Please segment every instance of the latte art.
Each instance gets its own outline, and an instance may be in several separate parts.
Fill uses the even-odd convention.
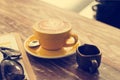
[[[71,27],[69,23],[58,19],[49,19],[41,21],[40,21],[37,27],[36,25],[36,28],[41,32],[54,33],[60,33],[64,32],[69,31]]]

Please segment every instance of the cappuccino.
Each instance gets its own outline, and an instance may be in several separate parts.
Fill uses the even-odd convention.
[[[39,32],[53,34],[61,33],[71,30],[71,26],[68,22],[60,20],[61,19],[43,19],[45,20],[41,20],[37,25],[36,23],[36,27],[33,28],[37,28],[35,29],[39,31]]]
[[[48,19],[44,20],[46,19],[40,21],[36,24],[33,26],[33,33],[36,38],[39,42],[41,47],[46,49],[49,50],[57,50],[62,48],[63,47],[68,47],[72,46],[76,44],[78,40],[78,36],[77,35],[72,33],[71,30],[72,29],[70,23],[67,22],[59,19],[55,19],[51,18],[53,19]],[[70,37],[73,37],[74,41],[75,42],[68,44],[67,42],[69,38],[70,40]]]

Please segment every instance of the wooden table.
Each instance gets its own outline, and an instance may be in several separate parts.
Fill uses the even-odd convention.
[[[76,13],[60,9],[56,7],[43,2],[39,0],[1,0],[0,3],[0,34],[3,34],[11,32],[16,32],[20,33],[22,38],[23,42],[32,34],[32,30],[31,28],[33,24],[43,18],[55,17],[58,18],[67,20],[72,23],[73,31],[74,31],[78,34],[80,42],[83,44],[86,43],[90,43],[94,44],[99,47],[103,55],[102,56],[102,62],[100,67],[99,68],[99,73],[93,75],[83,71],[79,69],[77,64],[76,62],[75,55],[70,56],[65,58],[52,60],[35,58],[35,57],[28,55],[30,61],[33,69],[36,75],[37,80],[120,80],[120,30],[111,26],[98,22],[94,20],[88,19],[77,14]]]

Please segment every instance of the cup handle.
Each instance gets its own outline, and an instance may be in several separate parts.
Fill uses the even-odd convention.
[[[92,10],[96,12],[97,10],[97,4],[92,6]]]
[[[89,68],[90,73],[92,73],[96,72],[98,67],[98,64],[97,60],[91,60],[91,64],[93,65]]]
[[[78,36],[76,34],[70,33],[70,36],[73,37],[74,41],[74,43],[69,43],[68,45],[67,41],[64,46],[65,47],[69,47],[75,45],[78,41]]]

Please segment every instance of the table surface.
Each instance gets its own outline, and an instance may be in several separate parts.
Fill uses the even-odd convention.
[[[0,3],[0,34],[3,34],[11,32],[16,32],[20,33],[22,38],[23,42],[31,35],[32,35],[32,29],[33,24],[41,19],[45,18],[49,18],[53,17],[67,20],[70,22],[71,22],[73,30],[76,34],[78,34],[81,44],[88,43],[98,46],[101,51],[102,55],[102,62],[100,67],[99,68],[99,72],[96,74],[90,74],[79,69],[77,64],[76,61],[75,55],[70,56],[65,58],[50,60],[46,59],[42,59],[34,57],[30,55],[28,55],[30,61],[33,69],[35,73],[37,80],[120,80],[120,34],[120,30],[111,26],[83,17],[73,12],[67,11],[48,4],[43,2],[39,0],[1,0]]]

